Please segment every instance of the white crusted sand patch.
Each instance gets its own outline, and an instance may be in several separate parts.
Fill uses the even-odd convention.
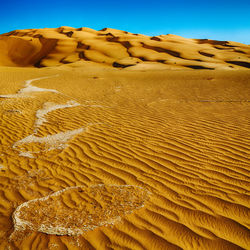
[[[62,132],[52,135],[48,135],[44,137],[39,137],[32,134],[14,143],[13,148],[16,149],[19,145],[31,143],[43,143],[48,147],[48,151],[56,149],[64,149],[66,146],[67,141],[71,139],[74,136],[84,131],[84,128],[80,128],[78,129],[72,130],[70,131]]]
[[[56,75],[46,76],[32,79],[26,80],[25,83],[26,84],[25,87],[30,86],[30,84],[34,81],[45,79],[56,77],[60,76],[59,75],[59,74]]]
[[[114,88],[115,92],[120,92],[121,90],[121,86],[117,86]]]
[[[19,153],[19,157],[20,156],[31,158],[35,158],[33,154],[31,154],[33,153],[29,151],[25,152],[20,151]]]
[[[20,90],[19,90],[17,94],[29,93],[32,92],[53,92],[58,93],[58,91],[53,89],[40,88],[35,86],[33,86],[30,84],[34,81],[50,78],[59,76],[57,75],[53,75],[55,76],[49,76],[43,77],[27,80],[24,82],[26,83],[24,88]]]
[[[72,100],[73,101],[69,101],[65,104],[57,104],[49,102],[45,103],[42,109],[40,109],[36,112],[36,116],[37,120],[35,122],[35,127],[34,132],[37,132],[37,130],[43,123],[47,121],[45,117],[48,113],[54,111],[58,109],[61,109],[73,107],[80,106],[80,104]]]
[[[58,93],[58,91],[53,89],[40,88],[35,86],[28,86],[24,88],[20,90],[19,90],[18,94],[28,93],[33,92],[51,92]]]
[[[35,81],[49,78],[56,77],[59,75],[54,75],[52,76],[47,76],[33,79],[27,80],[26,79],[24,88],[21,89],[15,94],[0,95],[0,98],[19,98],[30,97],[29,95],[25,95],[28,93],[35,92],[49,92],[60,93],[56,90],[52,89],[41,88],[34,86],[31,85],[32,82]]]
[[[7,98],[5,99],[12,98],[24,98],[29,96],[22,94],[9,94],[7,95],[0,95],[0,98]]]
[[[151,193],[145,189],[141,187],[129,185],[105,185],[101,184],[96,186],[85,187],[81,186],[69,187],[42,198],[35,199],[24,203],[17,207],[12,217],[14,222],[15,230],[11,237],[25,230],[39,231],[47,234],[66,235],[80,235],[87,231],[92,230],[101,226],[113,225],[121,220],[125,216],[143,207],[145,202],[149,199]],[[67,200],[71,200],[72,198],[74,202],[69,206],[67,204]],[[77,200],[72,197],[78,197]]]

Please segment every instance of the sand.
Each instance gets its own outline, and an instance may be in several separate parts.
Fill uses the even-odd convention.
[[[36,66],[34,67],[56,66],[74,63],[78,65],[87,61],[97,63],[107,67],[124,68],[129,68],[134,70],[151,69],[220,69],[237,69],[250,68],[250,62],[249,57],[250,49],[248,45],[229,41],[219,41],[204,39],[189,39],[169,34],[152,37],[108,28],[98,31],[87,28],[81,28],[77,29],[69,27],[61,27],[56,29],[49,28],[43,29],[18,30],[0,35],[0,52],[1,56],[0,65],[7,66]]]
[[[87,28],[75,29],[66,26],[56,29],[30,30],[16,31],[0,37],[0,146],[0,249],[159,249],[249,249],[250,244],[249,153],[250,72],[248,68],[250,46],[233,42],[187,39],[172,35],[149,37],[110,29],[95,31]]]

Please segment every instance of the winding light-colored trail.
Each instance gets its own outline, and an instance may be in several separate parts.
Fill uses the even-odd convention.
[[[7,86],[0,81],[0,93],[17,93],[25,79],[33,79],[37,76],[59,75],[51,78],[40,78],[36,83],[37,88],[53,90],[58,92],[47,91],[18,93],[19,97],[24,94],[33,98],[0,98],[0,249],[47,249],[51,250],[62,249],[213,249],[249,249],[250,242],[249,155],[249,102],[243,101],[250,99],[248,89],[250,74],[246,71],[156,71],[136,72],[111,69],[62,67],[55,69],[50,68],[36,69],[0,68],[1,73]],[[212,100],[205,103],[199,100]]]
[[[58,109],[62,109],[67,108],[80,106],[80,104],[72,100],[64,104],[57,104],[49,102],[44,103],[43,108],[36,111],[36,121],[35,121],[33,134],[30,135],[18,141],[13,144],[13,149],[17,149],[19,145],[34,143],[45,144],[45,148],[41,151],[48,151],[56,149],[62,149],[66,147],[66,143],[75,135],[80,133],[84,131],[83,127],[78,129],[73,130],[69,130],[64,132],[60,132],[52,135],[48,135],[44,137],[40,137],[36,135],[40,126],[47,121],[45,117],[47,114]],[[51,89],[41,88],[31,85],[31,82],[51,78],[60,76],[58,75],[54,75],[52,76],[48,76],[27,80],[25,82],[25,87],[19,90],[16,94],[6,95],[0,96],[0,97],[11,98],[15,97],[16,98],[24,97],[25,93],[30,95],[34,92],[52,92],[61,94],[57,90]],[[32,151],[26,151],[19,150],[19,155],[25,157],[34,158]],[[38,153],[42,150],[35,152]]]
[[[24,88],[20,90],[19,90],[17,94],[29,93],[34,92],[52,92],[57,93],[59,92],[53,89],[49,89],[41,88],[34,86],[31,85],[32,82],[35,81],[49,78],[54,77],[58,77],[58,75],[53,75],[55,76],[49,76],[43,77],[32,79],[25,81],[25,83],[26,83]]]
[[[74,101],[69,101],[65,104],[57,104],[51,103],[49,102],[44,104],[43,109],[39,109],[36,113],[36,117],[37,119],[35,122],[35,126],[34,133],[36,133],[40,126],[42,126],[43,123],[47,121],[45,117],[48,113],[54,111],[58,109],[62,109],[67,108],[80,106],[80,104]]]
[[[54,75],[56,76],[49,76],[43,77],[27,80],[26,79],[24,88],[20,89],[16,94],[2,95],[0,95],[0,98],[15,98],[26,97],[30,97],[30,95],[26,95],[34,92],[51,92],[58,93],[58,91],[53,89],[49,89],[41,88],[31,85],[32,82],[53,77],[57,77],[59,75]]]
[[[67,141],[71,139],[73,136],[78,134],[84,131],[83,127],[78,129],[64,132],[60,132],[53,135],[49,135],[45,137],[39,137],[34,135],[30,135],[14,143],[13,148],[15,149],[20,145],[30,143],[44,143],[47,147],[47,151],[49,151],[55,149],[62,149],[66,147],[66,145]]]

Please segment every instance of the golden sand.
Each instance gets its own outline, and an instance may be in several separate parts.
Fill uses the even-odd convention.
[[[164,249],[250,249],[249,147],[249,100],[250,72],[247,68],[249,64],[249,46],[237,43],[187,39],[171,35],[166,36],[150,37],[108,29],[101,31],[95,31],[87,28],[77,29],[63,27],[54,29],[16,31],[0,37],[0,105],[0,250],[15,249]],[[217,69],[204,71],[204,67]]]
[[[50,28],[42,29],[38,29],[18,30],[7,33],[0,36],[0,52],[1,56],[0,65],[9,66],[29,66],[33,65],[37,67],[56,66],[75,63],[77,65],[81,65],[85,62],[94,62],[106,66],[111,66],[119,68],[129,68],[134,70],[153,69],[212,69],[235,69],[250,68],[250,63],[249,56],[250,50],[249,46],[241,43],[224,41],[219,41],[204,39],[188,39],[170,34],[153,37],[107,28],[97,31],[87,28],[81,28],[77,29],[69,27],[62,27],[55,29]]]

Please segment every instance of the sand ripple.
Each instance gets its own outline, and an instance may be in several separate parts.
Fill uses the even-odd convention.
[[[20,231],[28,230],[37,231],[49,234],[64,235],[76,235],[83,234],[85,231],[92,230],[98,227],[111,224],[112,225],[120,221],[121,217],[132,212],[137,209],[142,208],[144,203],[149,199],[149,192],[139,187],[128,185],[96,185],[88,188],[80,187],[72,187],[61,190],[42,198],[29,201],[22,204],[18,207],[13,214],[13,218],[15,227],[14,235]]]
[[[8,85],[0,81],[1,93],[17,93],[25,79],[32,79],[37,75],[55,75],[61,73],[58,77],[45,79],[37,82],[37,86],[48,89],[56,89],[58,93],[49,92],[29,93],[33,98],[0,99],[0,249],[50,249],[141,249],[248,249],[250,244],[249,151],[249,102],[243,101],[249,99],[250,72],[246,71],[166,71],[134,72],[122,70],[76,70],[72,71],[60,69],[26,69],[11,71],[8,67],[2,74]]]

